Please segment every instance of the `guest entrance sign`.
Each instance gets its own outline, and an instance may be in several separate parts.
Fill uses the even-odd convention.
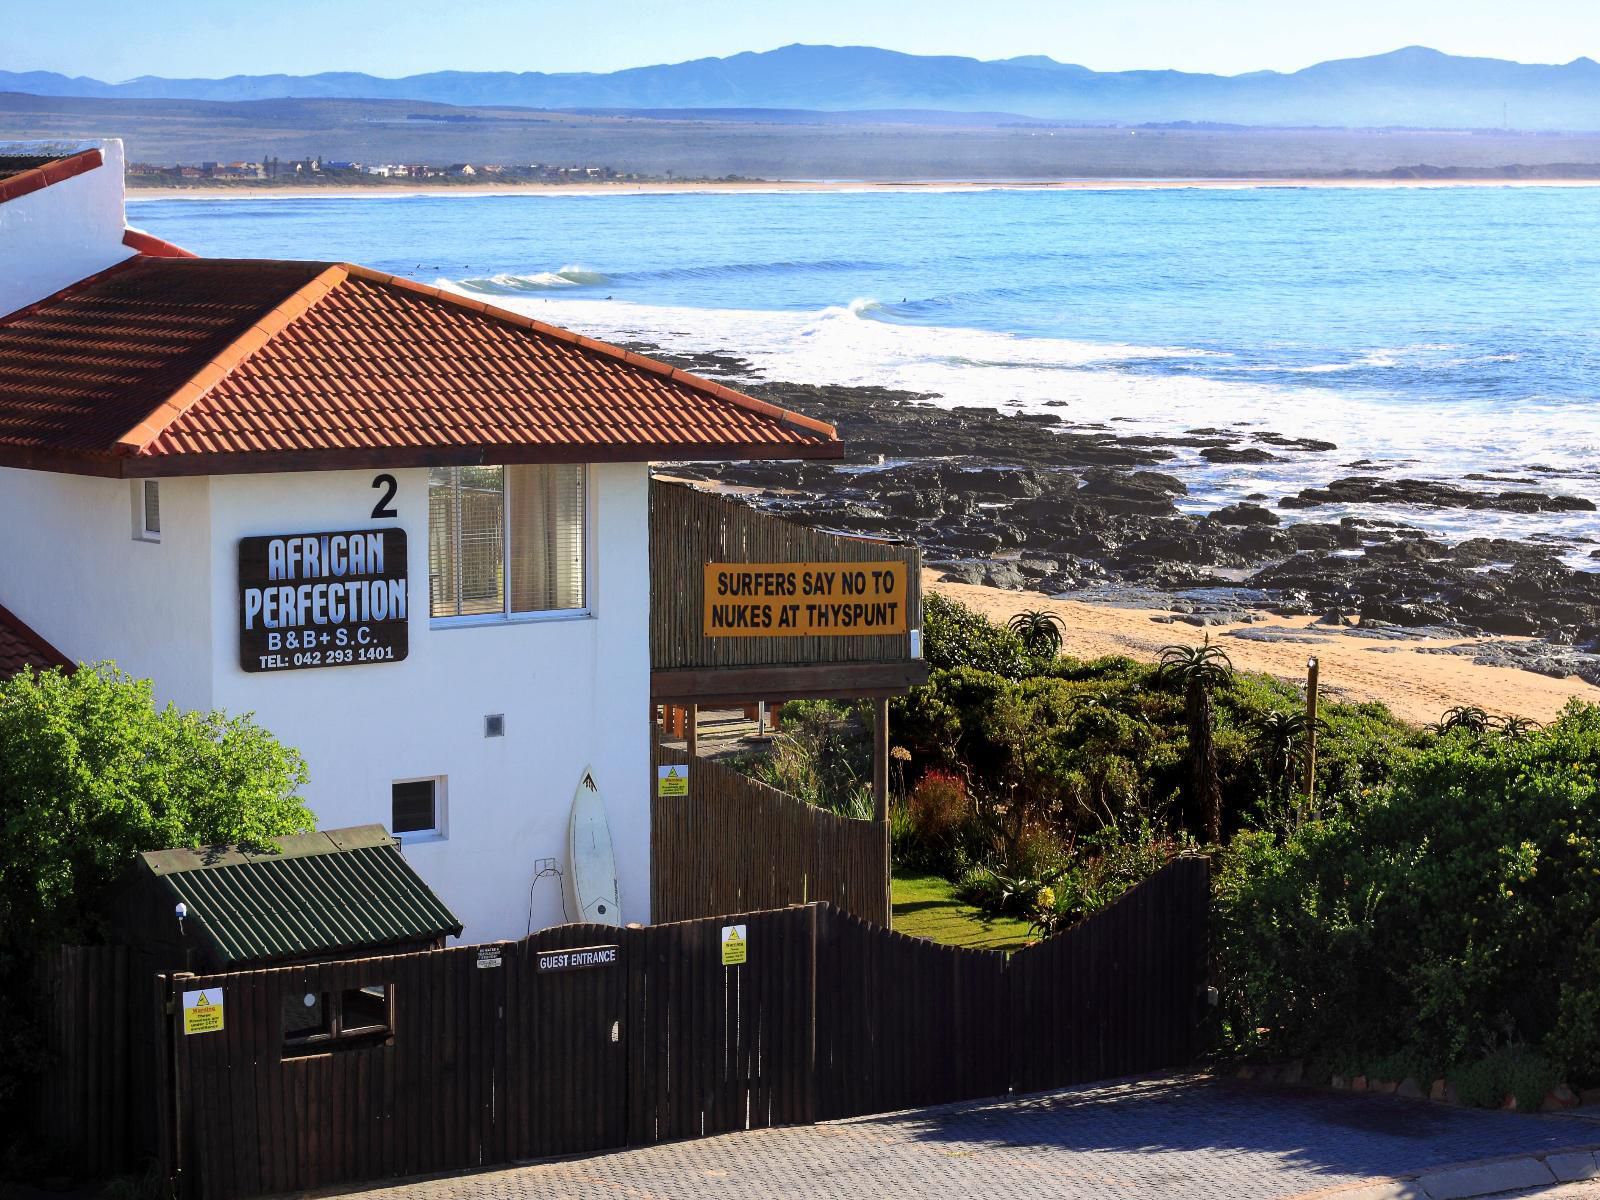
[[[269,672],[403,660],[408,652],[407,544],[403,529],[376,530],[246,537],[239,542],[240,666],[247,672]]]
[[[707,563],[704,569],[704,637],[877,636],[906,632],[907,565],[901,562],[833,562],[829,563]]]
[[[603,945],[564,950],[539,951],[536,965],[537,972],[543,974],[617,965],[619,949],[616,945]]]

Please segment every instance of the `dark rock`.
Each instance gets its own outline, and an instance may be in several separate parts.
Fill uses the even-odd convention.
[[[1400,504],[1531,513],[1543,512],[1595,511],[1594,502],[1578,496],[1509,491],[1494,493],[1474,491],[1442,482],[1409,479],[1385,480],[1367,476],[1352,476],[1335,480],[1323,489],[1305,489],[1296,496],[1281,499],[1280,508],[1310,508],[1325,504]]]
[[[1280,524],[1280,519],[1269,510],[1254,504],[1234,504],[1210,513],[1211,519],[1225,525],[1236,526],[1266,525],[1275,526]]]
[[[1262,463],[1279,461],[1278,457],[1266,451],[1255,448],[1236,449],[1223,447],[1209,447],[1199,451],[1202,457],[1213,463]]]
[[[1257,433],[1253,440],[1284,449],[1313,452],[1324,452],[1338,449],[1335,443],[1309,438],[1290,438],[1274,433]]]
[[[1019,590],[1025,586],[1026,581],[1016,564],[1008,562],[992,562],[987,568],[983,581],[988,586],[1011,590]]]

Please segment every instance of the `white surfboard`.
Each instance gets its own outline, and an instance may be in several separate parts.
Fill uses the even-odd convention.
[[[613,847],[602,798],[590,768],[586,769],[575,791],[569,827],[569,877],[579,912],[577,921],[621,926],[621,913]]]

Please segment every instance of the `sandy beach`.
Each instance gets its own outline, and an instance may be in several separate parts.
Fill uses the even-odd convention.
[[[1600,689],[1576,678],[1556,679],[1513,668],[1479,665],[1467,656],[1425,653],[1420,650],[1474,643],[1485,639],[1377,641],[1318,630],[1313,617],[1287,618],[1262,613],[1251,627],[1240,624],[1213,626],[1208,632],[1226,649],[1236,667],[1302,683],[1309,654],[1319,657],[1324,694],[1344,702],[1382,701],[1402,720],[1420,724],[1435,722],[1449,707],[1473,704],[1495,713],[1520,715],[1544,721],[1554,718],[1571,697],[1600,704]],[[1122,655],[1152,661],[1166,644],[1198,642],[1206,632],[1184,623],[1168,624],[1152,620],[1159,612],[1054,599],[1039,592],[1001,590],[985,586],[939,582],[940,571],[924,570],[923,587],[958,601],[1002,623],[1021,610],[1041,609],[1059,614],[1066,624],[1064,653],[1080,658]],[[1315,641],[1267,643],[1226,636],[1236,629],[1273,627],[1303,630]]]
[[[1080,191],[1302,188],[1353,189],[1509,187],[1600,187],[1600,179],[1471,178],[1467,179],[1282,178],[1220,178],[1021,180],[784,180],[674,181],[595,183],[486,183],[275,186],[145,186],[129,183],[129,200],[163,199],[368,198],[429,196],[711,194],[973,191],[996,190]]]

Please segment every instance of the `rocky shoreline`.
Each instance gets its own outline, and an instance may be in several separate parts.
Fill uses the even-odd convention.
[[[1193,624],[1237,622],[1253,611],[1322,616],[1326,628],[1370,637],[1421,629],[1461,636],[1532,636],[1540,643],[1491,642],[1472,649],[1482,659],[1600,683],[1600,572],[1575,571],[1561,559],[1579,549],[1569,541],[1472,538],[1449,546],[1407,523],[1357,516],[1318,521],[1318,509],[1333,504],[1346,511],[1370,504],[1531,512],[1594,511],[1593,500],[1541,490],[1535,466],[1526,477],[1467,477],[1461,485],[1388,477],[1330,463],[1328,484],[1283,497],[1256,496],[1202,515],[1179,510],[1187,491],[1179,452],[1211,462],[1259,462],[1286,455],[1322,455],[1338,449],[1332,443],[1236,429],[1196,428],[1168,436],[1121,436],[1111,426],[1070,424],[1060,415],[935,406],[929,397],[874,387],[835,387],[761,381],[739,359],[718,353],[676,357],[642,345],[638,349],[696,371],[729,379],[756,396],[837,424],[850,456],[841,463],[795,462],[674,465],[667,473],[751,489],[748,498],[761,507],[820,527],[917,542],[927,562],[953,580],[1126,603],[1135,593]]]

